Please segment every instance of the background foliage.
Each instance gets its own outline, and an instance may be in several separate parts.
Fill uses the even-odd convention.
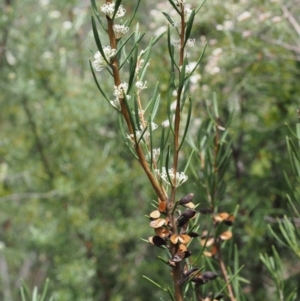
[[[0,294],[2,301],[20,300],[19,290],[21,277],[30,287],[42,285],[47,277],[51,279],[49,289],[57,301],[86,300],[156,300],[161,296],[152,285],[140,277],[145,274],[155,280],[163,278],[165,271],[155,258],[159,254],[138,238],[148,237],[148,222],[144,215],[151,209],[150,202],[153,195],[141,170],[126,149],[119,131],[117,118],[97,92],[88,65],[88,58],[95,49],[90,26],[90,5],[88,1],[6,0],[0,4],[1,13],[0,20],[0,104],[1,135],[0,140],[0,223],[2,227],[0,239]],[[239,204],[234,231],[234,242],[239,248],[239,263],[245,265],[240,275],[246,280],[242,285],[242,291],[247,300],[273,300],[271,278],[259,258],[260,253],[273,254],[272,245],[276,245],[283,264],[285,286],[287,290],[296,287],[300,280],[299,258],[278,242],[268,230],[268,222],[276,233],[281,234],[276,217],[288,216],[286,195],[298,185],[290,164],[285,137],[288,133],[285,122],[293,127],[297,120],[296,110],[299,103],[300,57],[299,40],[299,1],[217,1],[207,1],[198,15],[194,34],[197,46],[192,49],[197,55],[208,42],[204,59],[191,87],[195,104],[191,134],[196,133],[207,116],[205,106],[211,103],[213,92],[217,92],[221,122],[227,124],[231,114],[230,133],[232,155],[224,179],[227,188],[219,201],[222,209],[233,212]],[[166,22],[161,13],[170,9],[165,1],[154,4],[142,3],[138,15],[141,29],[147,30],[146,39],[166,29]],[[168,93],[169,74],[159,60],[167,60],[164,39],[155,47],[147,79],[150,92],[159,78],[162,98]],[[201,179],[193,180],[193,171],[188,171],[190,178],[181,193],[193,191],[198,202],[205,205],[205,195],[201,189]],[[227,265],[232,265],[233,258],[230,252],[226,256]],[[132,4],[125,0],[123,4],[129,12],[133,9]],[[109,86],[104,74],[101,84]]]

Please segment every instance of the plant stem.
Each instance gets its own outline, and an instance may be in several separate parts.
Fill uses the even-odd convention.
[[[222,258],[222,254],[220,246],[218,246],[218,259],[219,265],[223,275],[225,281],[227,285],[227,287],[226,285],[228,291],[229,297],[231,301],[236,301],[233,291],[228,275],[224,262]]]

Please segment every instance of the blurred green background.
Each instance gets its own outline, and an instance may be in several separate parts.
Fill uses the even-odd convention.
[[[156,258],[161,252],[139,240],[153,235],[144,216],[152,210],[150,203],[155,196],[140,167],[126,148],[118,126],[117,115],[98,92],[92,77],[88,61],[96,50],[90,24],[91,7],[89,1],[34,0],[2,0],[0,4],[0,190],[0,299],[4,301],[19,300],[20,278],[31,287],[42,285],[47,277],[51,279],[50,290],[58,301],[139,300],[158,300],[162,293],[140,276],[144,274],[157,281],[170,282],[169,272]],[[243,287],[247,300],[270,300],[270,280],[259,259],[259,252],[270,252],[275,241],[269,233],[266,224],[272,218],[286,214],[286,196],[288,189],[283,170],[294,184],[287,152],[285,138],[288,132],[285,123],[293,127],[298,118],[296,112],[300,96],[300,26],[300,1],[229,1],[213,0],[206,3],[197,15],[192,35],[196,40],[195,47],[190,50],[190,61],[196,60],[207,42],[207,49],[203,60],[191,83],[191,94],[194,101],[194,117],[190,130],[195,132],[205,117],[204,103],[211,100],[213,92],[217,93],[221,119],[225,123],[234,110],[230,131],[232,146],[232,158],[225,176],[227,189],[220,202],[221,209],[231,212],[239,205],[233,241],[239,246],[241,264],[246,265],[240,275],[249,281]],[[140,22],[140,31],[148,31],[140,47],[145,46],[151,37],[166,29],[166,21],[161,12],[171,10],[167,1],[142,1],[135,23]],[[169,63],[165,36],[155,47],[146,79],[150,88],[143,93],[146,98],[159,78],[162,97],[167,96],[170,73],[166,67]],[[285,248],[277,246],[285,266],[287,286],[297,286],[300,281],[300,263]],[[195,203],[204,202],[204,198],[188,170],[190,180],[179,190],[182,194],[191,192],[195,194]],[[98,78],[106,91],[112,91],[113,81],[103,71]],[[133,12],[135,1],[122,1],[129,14]],[[162,102],[160,117],[166,119],[166,104]],[[188,155],[192,149],[187,146],[184,152]],[[229,265],[232,259],[228,253],[226,260]],[[192,8],[199,2],[189,1]]]

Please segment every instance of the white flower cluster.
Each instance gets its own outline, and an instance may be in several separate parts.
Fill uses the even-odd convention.
[[[108,65],[107,60],[109,63],[116,53],[116,49],[113,49],[109,46],[105,46],[107,47],[103,47],[103,50],[106,60],[105,60],[99,51],[96,52],[94,56],[94,60],[92,63],[93,68],[97,71],[99,72],[107,67],[108,67]]]
[[[129,28],[124,25],[115,24],[114,26],[113,24],[113,29],[116,40],[119,40],[121,38],[128,32]]]
[[[135,131],[137,140],[139,140],[143,135],[143,139],[145,139],[147,143],[148,142],[150,137],[150,134],[148,130],[145,131],[145,129],[141,124],[140,126],[140,130]],[[134,135],[132,134],[127,134],[127,138],[134,144],[135,144],[134,137]],[[158,125],[153,122],[151,122],[151,130],[153,131],[158,128]]]
[[[139,94],[141,90],[145,89],[147,88],[146,84],[147,86],[147,81],[143,82],[141,81],[137,81],[135,84],[135,85],[137,89],[138,94]]]
[[[181,47],[181,40],[179,39],[173,39],[172,38],[171,43],[175,48],[180,49]],[[195,41],[196,40],[191,38],[187,40],[186,46],[189,47],[194,47]]]
[[[155,170],[157,174],[163,181],[169,185],[173,184],[172,185],[176,187],[180,186],[182,184],[187,181],[188,177],[188,176],[185,175],[184,172],[176,172],[176,174],[174,173],[174,169],[172,168],[168,170],[168,174],[165,168],[164,169],[163,167],[161,172],[157,169]],[[171,183],[170,184],[169,178],[173,182]],[[175,179],[175,184],[174,182]],[[168,176],[169,174],[169,177]]]
[[[115,99],[111,101],[110,102],[112,106],[113,106],[120,111],[121,110],[120,99],[120,98],[124,98],[124,94],[126,94],[127,93],[128,85],[127,83],[122,83],[118,86],[114,86],[114,91],[113,95],[115,96]],[[130,95],[126,95],[126,98],[129,99],[130,99]]]
[[[177,40],[173,39],[172,38],[171,43],[175,48],[180,49],[181,45],[181,40],[179,39],[175,39]]]
[[[111,3],[107,3],[102,5],[101,7],[101,11],[106,14],[109,18],[112,18],[115,10],[115,3],[113,2]],[[125,15],[126,11],[121,4],[118,8],[118,11],[116,13],[115,18],[121,17]]]

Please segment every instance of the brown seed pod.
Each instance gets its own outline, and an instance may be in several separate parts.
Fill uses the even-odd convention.
[[[176,235],[178,234],[173,234],[170,238],[170,239],[173,244],[177,244],[179,242],[182,244],[186,244],[191,240],[190,236],[189,236],[186,234],[182,234]]]
[[[192,193],[190,193],[186,195],[179,200],[179,204],[182,205],[184,205],[191,202],[194,196],[194,194]]]
[[[159,219],[154,220],[150,222],[150,227],[154,228],[158,228],[163,226],[163,224],[164,226],[166,222],[165,219],[157,218]]]
[[[228,219],[229,215],[227,212],[223,212],[221,213],[220,213],[216,215],[213,217],[215,222],[221,222]]]
[[[190,274],[194,274],[198,271],[199,271],[200,268],[196,267],[193,268],[185,272],[184,275],[186,277],[192,275]]]
[[[164,213],[162,212],[166,212],[167,204],[168,203],[164,201],[160,201],[159,199],[159,203],[158,208],[159,212]]]
[[[152,219],[156,219],[160,217],[160,211],[158,210],[154,210],[156,211],[152,211],[150,214],[150,218]]]
[[[214,280],[214,279],[218,277],[218,274],[214,272],[210,271],[207,271],[202,274],[202,278],[208,281]]]
[[[151,236],[153,237],[149,237],[148,239],[150,243],[154,245],[160,247],[158,246],[166,245],[166,241],[162,238],[158,236]]]
[[[222,240],[228,240],[232,238],[232,232],[230,231],[226,231],[222,233],[219,235],[219,238]]]
[[[202,273],[193,278],[192,281],[193,282],[199,285],[202,285],[210,281],[215,279],[218,275],[216,273],[209,271],[207,271],[202,274]]]
[[[201,235],[195,232],[191,231],[191,232],[186,233],[191,237],[196,238],[194,237],[198,237]]]
[[[235,218],[235,216],[231,214],[232,215],[228,215],[230,216],[225,220],[224,219],[224,224],[229,225],[227,226],[232,226],[234,222]]]
[[[189,219],[194,217],[196,213],[197,212],[193,209],[187,208],[189,209],[187,209],[183,212],[182,212],[181,216],[183,216],[189,218]]]
[[[162,238],[168,238],[170,236],[171,232],[171,231],[166,228],[162,227],[158,227],[160,228],[155,228],[155,231],[156,235]]]
[[[177,220],[176,222],[178,227],[183,227],[189,220],[189,218],[187,217],[185,217],[181,215]]]
[[[211,214],[212,213],[212,209],[210,208],[201,208],[199,209],[200,213],[205,214]]]

